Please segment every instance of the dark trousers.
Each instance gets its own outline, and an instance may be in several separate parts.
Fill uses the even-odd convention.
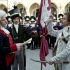
[[[5,69],[7,70],[11,70],[11,64]]]
[[[48,35],[47,34],[46,39],[48,43],[49,48],[51,48],[51,37],[52,36]]]
[[[56,41],[56,37],[51,36],[51,38],[50,42],[52,47],[54,48],[54,46]]]
[[[16,53],[13,65],[12,68],[13,66],[13,70],[18,70],[18,64],[19,66],[19,70],[24,70],[24,58],[23,51],[24,51],[22,47],[21,50],[16,52]]]

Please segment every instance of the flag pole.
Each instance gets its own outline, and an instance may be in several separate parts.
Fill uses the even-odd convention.
[[[41,61],[41,70],[42,70],[43,66]]]

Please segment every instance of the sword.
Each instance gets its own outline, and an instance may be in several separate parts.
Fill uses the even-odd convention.
[[[42,63],[46,62],[44,63],[48,63],[48,61],[43,61],[31,59],[30,60],[37,62]]]
[[[70,61],[66,61],[62,62],[54,62],[52,63],[61,64],[68,64],[69,63],[70,65]],[[36,62],[43,63],[45,62],[46,63],[50,62],[48,61],[42,61],[33,59],[29,59]]]

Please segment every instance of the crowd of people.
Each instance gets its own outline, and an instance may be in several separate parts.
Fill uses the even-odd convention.
[[[23,42],[30,38],[32,38],[33,42],[34,41],[40,37],[39,35],[32,35],[26,27],[26,26],[23,25],[22,23],[23,23],[21,19],[19,18],[22,16],[19,15],[17,7],[15,7],[15,8],[9,11],[10,16],[6,16],[6,15],[5,11],[1,10],[0,11],[1,15],[0,13],[0,55],[1,53],[0,62],[0,70],[11,70],[11,68],[14,70],[18,70],[18,66],[19,66],[19,70],[26,70],[26,60],[25,45],[24,46]],[[15,53],[15,57],[14,55]],[[13,66],[12,64],[13,62]]]

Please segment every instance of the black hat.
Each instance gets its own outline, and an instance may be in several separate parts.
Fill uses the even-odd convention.
[[[19,17],[19,12],[17,8],[15,8],[9,11],[9,12],[11,16],[12,20],[13,19],[17,17]]]
[[[29,21],[30,20],[29,16],[25,16],[25,21]]]
[[[63,16],[63,14],[59,14],[58,17],[60,20]]]
[[[12,20],[10,16],[8,16],[6,17],[7,21],[8,21]]]
[[[32,22],[36,21],[36,19],[33,15],[32,17],[31,15],[30,20]]]

